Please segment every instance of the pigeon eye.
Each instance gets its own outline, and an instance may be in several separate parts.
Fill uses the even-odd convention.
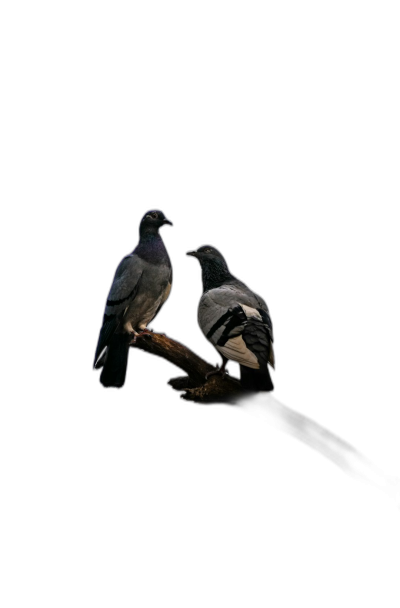
[[[209,248],[208,248],[204,250],[204,253],[211,253],[212,250]]]
[[[155,212],[154,212],[151,214],[154,219],[156,219],[158,216],[159,215]]]

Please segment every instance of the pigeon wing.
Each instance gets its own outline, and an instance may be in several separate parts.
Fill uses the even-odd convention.
[[[204,293],[200,301],[199,310],[199,323],[203,332],[220,353],[230,359],[237,361],[242,365],[256,369],[264,366],[268,361],[273,365],[274,361],[272,343],[272,325],[266,303],[244,285],[238,285],[224,285]]]
[[[101,329],[95,355],[94,367],[100,367],[103,360],[102,354],[106,346],[108,345],[124,314],[129,305],[134,299],[138,291],[143,273],[143,264],[140,258],[133,253],[122,260],[117,269],[114,278],[107,300]]]

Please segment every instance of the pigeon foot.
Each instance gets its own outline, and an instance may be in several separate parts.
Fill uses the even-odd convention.
[[[223,367],[220,367],[217,365],[216,369],[207,373],[205,377],[207,381],[211,376],[216,375],[221,375],[223,380],[225,378],[228,373],[229,375],[229,373],[225,368],[226,363],[225,363],[221,366]]]

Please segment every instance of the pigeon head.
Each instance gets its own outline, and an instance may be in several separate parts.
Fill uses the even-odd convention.
[[[201,246],[198,250],[189,252],[186,254],[195,257],[199,260],[202,270],[203,287],[205,291],[222,285],[235,278],[230,273],[225,260],[221,253],[215,248],[209,245]]]
[[[141,235],[146,233],[151,234],[156,234],[161,226],[165,224],[172,225],[172,222],[167,219],[162,211],[158,210],[151,210],[146,213],[143,217],[141,221],[139,230]]]
[[[202,266],[203,262],[206,264],[215,261],[220,260],[225,261],[221,253],[215,248],[209,245],[205,245],[194,251],[187,252],[186,254],[197,258]]]

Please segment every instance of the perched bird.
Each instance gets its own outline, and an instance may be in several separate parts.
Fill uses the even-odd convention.
[[[172,224],[161,211],[154,210],[146,213],[141,221],[139,229],[139,243],[132,253],[124,257],[117,268],[108,297],[95,355],[94,368],[104,367],[99,380],[105,386],[122,387],[125,380],[128,359],[129,343],[141,332],[146,331],[147,326],[157,314],[169,295],[172,281],[172,266],[166,249],[158,229],[165,224]]]
[[[268,308],[264,300],[231,274],[224,258],[218,250],[211,246],[202,246],[196,251],[186,253],[199,259],[202,270],[203,293],[199,303],[198,320],[200,327],[206,337],[222,355],[223,366],[210,374],[224,372],[228,359],[237,361],[240,365],[242,387],[248,390],[267,391],[274,390],[268,367],[268,363],[274,368],[273,330]]]

